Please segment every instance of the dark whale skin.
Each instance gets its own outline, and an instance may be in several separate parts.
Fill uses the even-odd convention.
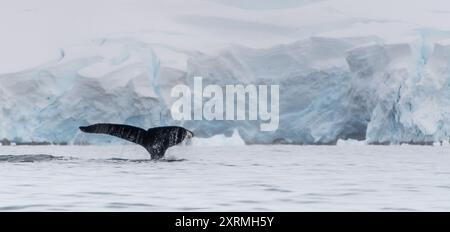
[[[169,147],[174,146],[182,142],[187,138],[193,137],[193,133],[185,128],[177,126],[167,126],[151,128],[147,130],[141,128],[128,125],[120,124],[99,123],[87,126],[82,126],[78,128],[85,133],[90,133],[111,135],[143,146],[149,153],[152,159],[161,159]]]

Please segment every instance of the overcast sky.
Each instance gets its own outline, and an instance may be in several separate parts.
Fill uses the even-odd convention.
[[[209,51],[225,48],[232,43],[252,47],[263,47],[295,41],[311,36],[329,36],[338,37],[376,35],[388,41],[412,40],[418,37],[417,29],[444,31],[450,30],[450,2],[445,0],[315,0],[189,0],[64,0],[18,0],[12,1],[0,0],[0,29],[2,30],[0,48],[0,73],[15,72],[41,64],[58,57],[61,49],[84,43],[93,39],[116,37],[133,37],[150,43],[163,44],[183,49]]]

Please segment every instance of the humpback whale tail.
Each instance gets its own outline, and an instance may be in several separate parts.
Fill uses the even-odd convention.
[[[185,128],[176,126],[157,127],[146,130],[141,128],[128,125],[100,123],[88,126],[82,126],[78,128],[85,133],[91,133],[111,135],[141,145],[150,153],[151,159],[159,159],[163,157],[167,149],[182,142],[186,139],[193,137],[193,133]]]

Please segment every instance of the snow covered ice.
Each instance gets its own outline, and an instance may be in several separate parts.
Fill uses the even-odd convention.
[[[448,146],[336,146],[332,149],[328,146],[259,145],[247,146],[198,146],[176,147],[169,149],[169,155],[186,161],[172,162],[147,161],[148,154],[141,146],[125,146],[36,146],[0,147],[0,154],[18,155],[23,154],[45,154],[63,158],[48,159],[36,158],[35,162],[5,161],[0,157],[0,210],[23,211],[195,211],[446,211],[450,210],[450,159]]]
[[[86,12],[96,19],[105,18],[111,21],[97,20],[99,33],[83,28],[64,26],[78,24],[71,19],[76,17],[62,17],[61,21],[48,19],[59,15],[54,9],[72,8],[67,12],[74,12],[81,7],[75,4],[60,5],[51,0],[45,0],[46,4],[57,4],[59,8],[45,8],[45,3],[34,6],[34,10],[43,14],[27,14],[28,27],[34,26],[45,31],[53,27],[63,30],[49,39],[38,30],[37,36],[28,36],[56,42],[60,47],[48,45],[46,54],[52,51],[50,58],[33,57],[38,51],[32,50],[16,62],[17,51],[1,54],[4,66],[0,74],[0,138],[20,142],[40,141],[60,143],[117,142],[109,139],[78,134],[77,126],[99,122],[126,123],[148,128],[156,126],[179,124],[191,128],[197,136],[231,135],[236,128],[246,143],[253,144],[287,143],[292,144],[334,144],[340,139],[364,140],[368,143],[392,144],[409,143],[429,144],[450,140],[450,102],[449,48],[450,28],[441,22],[448,21],[448,14],[440,12],[446,7],[437,0],[428,3],[418,2],[412,5],[406,0],[397,1],[394,6],[411,5],[408,11],[392,14],[383,7],[393,3],[384,0],[368,3],[352,0],[304,2],[291,9],[291,3],[274,3],[254,9],[245,4],[231,3],[220,1],[192,1],[190,7],[168,8],[163,4],[151,4],[146,1],[135,1],[136,7],[149,10],[145,13],[118,2],[111,2],[112,13]],[[277,132],[259,133],[259,122],[243,121],[172,121],[169,109],[174,100],[170,96],[170,89],[178,84],[192,85],[194,76],[203,76],[205,84],[280,84],[280,124]],[[114,10],[129,9],[128,22],[118,21]],[[137,30],[156,20],[153,30]],[[182,1],[171,0],[168,6],[178,6]],[[23,35],[18,32],[6,37]],[[27,46],[39,41],[27,41]],[[12,8],[22,9],[20,4]]]
[[[433,44],[431,51],[422,54],[423,47],[416,48],[411,44],[376,44],[377,38],[332,39],[315,37],[290,44],[264,49],[255,49],[232,47],[216,56],[190,55],[187,70],[177,70],[162,66],[150,45],[132,40],[103,41],[101,45],[92,45],[88,51],[103,50],[113,51],[118,46],[117,55],[107,58],[87,56],[65,61],[66,57],[56,62],[24,72],[1,75],[0,97],[1,117],[0,137],[12,140],[75,143],[85,140],[94,141],[99,138],[78,134],[78,126],[100,122],[110,122],[132,124],[144,127],[173,124],[181,124],[192,129],[197,136],[208,137],[219,134],[231,134],[236,127],[245,142],[265,144],[277,141],[296,144],[335,144],[338,139],[350,139],[365,140],[369,143],[431,143],[450,140],[450,116],[449,105],[450,93],[449,64],[446,58],[450,53],[447,45]],[[245,84],[280,84],[280,122],[278,131],[260,133],[258,121],[190,121],[180,122],[171,120],[169,108],[175,99],[170,97],[170,90],[178,83],[192,84],[194,75],[203,76],[205,84],[210,83],[222,85],[238,83]]]

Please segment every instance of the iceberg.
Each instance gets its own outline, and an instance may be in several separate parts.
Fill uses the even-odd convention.
[[[335,144],[339,141],[364,141],[369,144],[400,144],[404,143],[431,144],[450,139],[450,46],[443,41],[432,42],[419,40],[407,43],[386,43],[376,36],[347,38],[314,37],[291,43],[265,48],[252,48],[234,45],[214,54],[174,49],[129,38],[104,39],[62,50],[60,58],[37,67],[19,72],[0,75],[0,137],[16,143],[35,141],[45,141],[53,143],[120,143],[115,138],[79,134],[78,126],[100,122],[123,123],[144,127],[171,125],[181,125],[192,130],[200,138],[224,139],[236,134],[247,144]],[[212,121],[204,120],[176,121],[172,119],[169,109],[175,99],[170,96],[171,89],[178,84],[193,85],[194,76],[202,76],[204,84],[213,84],[223,86],[230,84],[276,84],[280,86],[280,118],[278,130],[271,132],[260,131],[260,121]],[[165,61],[165,53],[184,61],[186,65],[172,65]]]

